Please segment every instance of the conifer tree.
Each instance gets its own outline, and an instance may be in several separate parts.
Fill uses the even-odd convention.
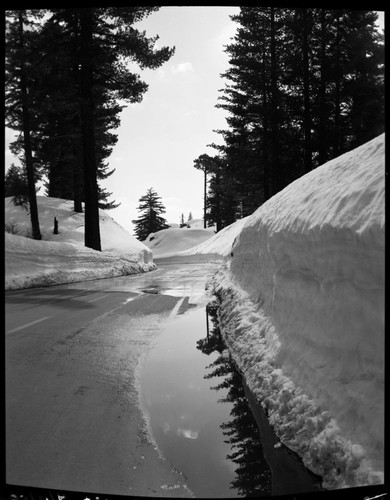
[[[208,216],[218,219],[218,185],[228,181],[232,193],[231,206],[235,206],[236,216],[247,216],[265,201],[297,178],[320,164],[364,143],[384,131],[384,57],[383,37],[374,25],[378,15],[373,11],[352,10],[327,10],[315,8],[284,8],[243,6],[231,19],[238,24],[235,36],[225,49],[229,57],[229,68],[222,76],[227,80],[216,105],[227,112],[227,129],[215,131],[223,137],[224,145],[212,145],[224,160],[217,178],[211,173],[207,198]]]
[[[161,216],[166,211],[164,206],[161,201],[161,198],[152,188],[148,189],[146,194],[139,199],[140,204],[137,210],[141,213],[140,218],[131,221],[135,226],[135,234],[139,241],[144,241],[150,233],[153,233],[169,227],[166,223],[166,219]]]
[[[28,198],[28,187],[27,176],[24,168],[23,167],[12,164],[7,171],[5,176],[4,183],[4,193],[5,197],[13,197],[13,201],[15,205],[20,205],[27,206]]]
[[[33,133],[37,125],[34,115],[34,99],[36,95],[31,90],[36,80],[37,74],[37,68],[41,54],[36,48],[36,42],[39,36],[38,20],[40,16],[36,11],[10,11],[7,17],[6,30],[6,107],[7,125],[16,130],[21,131],[20,140],[23,145],[23,155],[21,161],[25,168],[27,183],[27,192],[33,239],[40,240],[41,236],[35,185],[37,177],[37,171],[34,159],[33,148]]]
[[[132,25],[160,8],[152,6],[134,6],[130,7],[75,8],[56,8],[45,12],[50,15],[42,24],[35,48],[28,63],[29,75],[34,67],[34,78],[27,78],[29,104],[32,110],[30,118],[36,128],[30,142],[34,154],[29,155],[48,170],[48,193],[64,193],[65,197],[74,196],[76,210],[81,211],[81,201],[85,201],[85,245],[100,251],[99,207],[108,208],[115,206],[112,202],[107,202],[108,194],[97,182],[111,174],[106,161],[116,141],[116,136],[112,132],[119,124],[118,116],[124,104],[140,102],[148,87],[130,68],[129,62],[135,62],[140,69],[157,69],[174,54],[174,48],[164,47],[156,48],[157,36],[150,38]],[[10,75],[6,82],[7,96],[7,111],[14,128],[21,130],[22,126],[20,106],[22,92],[12,92],[16,79],[22,74],[19,70],[27,60],[20,51],[12,50],[15,30],[7,30],[11,57],[6,60]],[[21,151],[27,147],[19,141],[14,145]],[[29,30],[28,39],[33,36]]]

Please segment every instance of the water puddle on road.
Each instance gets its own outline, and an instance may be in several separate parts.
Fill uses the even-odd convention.
[[[206,309],[198,305],[177,315],[159,337],[155,346],[145,359],[140,378],[141,397],[154,439],[165,459],[185,477],[186,484],[196,497],[230,497],[271,495],[271,480],[270,471],[264,458],[258,428],[250,410],[240,376],[230,361],[219,334],[210,326],[210,335],[206,337]]]

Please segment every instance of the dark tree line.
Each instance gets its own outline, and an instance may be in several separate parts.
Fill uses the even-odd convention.
[[[218,230],[240,218],[249,215],[268,199],[299,177],[327,161],[372,139],[384,131],[384,41],[375,24],[378,15],[373,11],[351,10],[329,10],[314,8],[241,7],[239,14],[230,17],[238,24],[234,40],[224,48],[229,57],[229,68],[222,76],[226,81],[216,106],[227,111],[227,129],[215,131],[222,136],[224,145],[211,145],[217,152],[216,156],[203,155],[195,160],[195,167],[204,166],[208,179],[208,190],[206,204],[208,223],[217,225]]]
[[[134,27],[134,23],[156,11],[158,7],[139,7],[74,8],[41,10],[11,10],[6,12],[6,91],[5,98],[7,125],[20,134],[10,147],[20,159],[27,179],[29,204],[34,238],[40,239],[39,225],[35,189],[35,182],[43,175],[47,177],[46,195],[74,200],[74,211],[82,212],[82,202],[85,202],[85,245],[100,251],[99,208],[109,209],[117,206],[114,201],[108,201],[110,195],[98,183],[113,173],[106,162],[118,138],[114,132],[120,123],[119,113],[127,103],[140,102],[148,87],[128,66],[129,61],[137,63],[139,68],[157,69],[173,55],[174,49],[167,47],[155,48],[158,37],[150,38]]]

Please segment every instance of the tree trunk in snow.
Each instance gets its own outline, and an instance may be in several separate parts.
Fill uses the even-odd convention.
[[[35,185],[35,176],[31,142],[30,125],[30,115],[28,103],[28,96],[25,71],[24,63],[22,59],[21,63],[20,74],[20,85],[22,101],[22,110],[23,132],[26,170],[27,174],[28,192],[29,203],[32,228],[32,233],[33,239],[40,240],[42,238],[40,230]],[[19,10],[19,38],[22,55],[24,50],[24,32],[22,12]]]
[[[92,41],[93,37],[92,26],[92,9],[83,7],[80,11],[81,68],[81,90],[80,103],[82,135],[84,178],[85,204],[85,246],[100,251],[101,247],[99,221],[97,170],[95,149],[94,119],[92,94],[93,76],[93,56]]]

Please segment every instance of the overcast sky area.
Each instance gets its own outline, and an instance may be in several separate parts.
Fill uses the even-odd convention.
[[[159,46],[177,47],[174,56],[157,70],[136,70],[149,87],[141,103],[129,105],[121,112],[121,126],[116,130],[118,141],[109,160],[109,166],[116,169],[113,175],[101,184],[113,195],[109,199],[121,203],[120,207],[107,212],[123,227],[133,233],[133,225],[131,221],[139,216],[137,209],[140,197],[151,187],[159,194],[166,209],[164,216],[169,223],[179,223],[182,212],[186,220],[190,210],[194,219],[203,217],[203,173],[193,167],[194,160],[202,154],[216,155],[216,150],[208,146],[212,142],[222,144],[222,137],[212,130],[226,128],[225,111],[215,108],[221,90],[227,81],[219,76],[228,69],[228,57],[224,50],[224,45],[229,44],[238,26],[228,16],[239,12],[239,7],[187,7],[170,7],[166,6],[135,25],[140,31],[145,30],[148,37],[159,35]],[[12,162],[19,163],[6,151],[6,167]],[[380,14],[381,25],[383,28],[383,13]],[[38,194],[45,194],[42,188]]]

